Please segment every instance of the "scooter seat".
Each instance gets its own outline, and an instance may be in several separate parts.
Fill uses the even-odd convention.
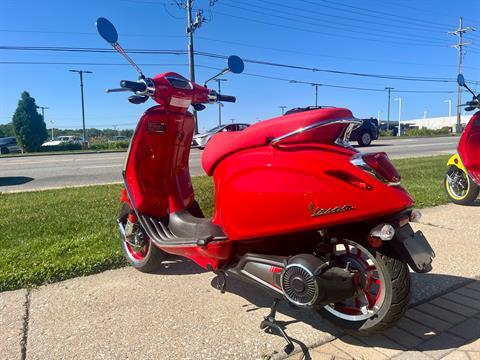
[[[353,116],[350,110],[342,108],[323,108],[303,112],[299,112],[263,121],[252,125],[243,131],[235,132],[221,132],[213,136],[206,146],[202,156],[202,166],[207,175],[211,176],[215,168],[222,159],[238,151],[254,147],[267,146],[272,139],[319,122],[333,119],[348,118],[352,118]],[[295,136],[284,142],[289,143],[316,142],[334,142],[346,126],[342,124],[312,130]]]

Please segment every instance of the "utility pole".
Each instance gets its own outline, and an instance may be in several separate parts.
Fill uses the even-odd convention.
[[[36,106],[37,109],[41,109],[42,114],[42,118],[45,123],[45,118],[44,111],[47,109],[49,109],[49,107],[41,106]],[[53,139],[53,127],[52,129],[52,141]]]
[[[281,107],[281,111],[282,117],[285,113],[285,109],[288,107],[286,106],[279,106],[280,109]]]
[[[447,32],[458,37],[458,43],[451,46],[457,49],[459,53],[458,68],[458,74],[462,74],[463,47],[464,46],[471,44],[471,42],[463,42],[463,34],[471,31],[475,31],[475,28],[469,27],[463,28],[463,19],[464,18],[460,17],[459,22],[459,28],[455,30]],[[461,110],[460,106],[462,102],[462,87],[459,85],[457,85],[457,117],[456,132],[459,133],[462,131],[461,122]]]
[[[402,102],[402,98],[400,97],[396,98],[394,100],[399,102],[398,119],[398,129],[397,136],[401,136],[401,120]]]
[[[218,85],[218,94],[221,94],[221,82],[223,81],[227,81],[227,79],[219,78],[213,80],[216,81]],[[218,113],[219,125],[221,125],[221,109],[223,105],[224,104],[219,101],[218,104]]]
[[[186,30],[188,38],[188,46],[189,68],[190,80],[195,83],[195,75],[194,52],[194,44],[193,37],[196,30],[198,28],[206,21],[205,17],[203,15],[203,10],[199,9],[197,10],[195,15],[195,19],[193,19],[192,14],[192,7],[194,0],[185,0],[185,2],[179,0],[175,0],[177,6],[186,10],[187,14],[187,26]],[[197,113],[195,109],[193,109],[193,113],[195,120],[195,134],[199,133],[198,132],[198,118]],[[219,0],[209,0],[209,6],[212,7]]]
[[[91,71],[79,70],[68,70],[71,72],[78,73],[80,77],[81,98],[82,119],[83,133],[83,139],[82,148],[86,147],[86,136],[85,121],[84,104],[84,100],[83,79],[83,74],[92,74],[92,72]]]
[[[305,84],[315,86],[315,106],[318,107],[318,87],[323,85],[320,83],[307,82],[303,81],[291,80],[289,81],[290,83]]]
[[[385,91],[386,89],[388,92],[388,102],[387,119],[387,131],[389,130],[390,120],[390,115],[391,97],[391,90],[395,89],[392,87],[385,87]]]
[[[427,111],[426,109],[423,113],[423,119],[425,120],[427,117]]]

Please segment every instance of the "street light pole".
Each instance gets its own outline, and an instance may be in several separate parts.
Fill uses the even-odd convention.
[[[83,73],[89,74],[93,74],[92,73],[91,71],[79,70],[68,70],[71,72],[78,73],[80,77],[81,98],[82,119],[83,133],[83,139],[82,148],[84,148],[86,143],[86,136],[85,121],[84,104],[84,100],[83,79]]]
[[[395,98],[394,100],[399,102],[398,119],[398,129],[397,136],[401,136],[401,119],[402,103],[402,99],[400,96],[399,98]]]
[[[444,100],[444,102],[448,102],[449,106],[449,113],[448,118],[449,116],[449,122],[451,118],[451,112],[452,108],[451,110],[452,100],[450,99],[446,100]]]
[[[219,78],[213,80],[216,81],[218,85],[218,94],[221,94],[221,81],[227,81],[227,79]],[[219,125],[221,125],[221,109],[223,105],[223,103],[219,101],[218,104],[218,113]]]
[[[385,87],[385,91],[386,89],[388,92],[388,102],[387,119],[387,131],[389,130],[390,116],[391,97],[391,90],[395,89],[392,87]]]
[[[54,121],[52,120],[48,121],[51,123],[51,138],[53,142],[54,139],[54,129],[53,125]]]
[[[285,110],[287,106],[279,106],[280,109],[281,107],[281,111],[282,117],[285,113]]]
[[[315,86],[315,107],[318,107],[318,87],[321,85],[317,83],[313,83],[315,84],[312,84],[312,86]]]

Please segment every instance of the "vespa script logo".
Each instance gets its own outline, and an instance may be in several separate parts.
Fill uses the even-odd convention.
[[[354,210],[355,208],[351,205],[346,204],[342,206],[338,206],[331,208],[324,209],[319,207],[315,206],[313,202],[310,202],[308,207],[312,217],[317,217],[326,215],[339,213]]]

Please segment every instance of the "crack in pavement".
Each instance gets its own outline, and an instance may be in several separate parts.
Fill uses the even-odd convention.
[[[454,231],[456,230],[453,228],[448,227],[427,222],[418,222],[419,224],[424,225],[431,226],[437,228],[449,230]]]
[[[27,349],[28,330],[29,324],[30,309],[31,297],[31,291],[32,290],[28,289],[25,297],[24,310],[25,308],[22,330],[22,338],[20,343],[21,349],[21,359],[24,360],[26,359]]]

